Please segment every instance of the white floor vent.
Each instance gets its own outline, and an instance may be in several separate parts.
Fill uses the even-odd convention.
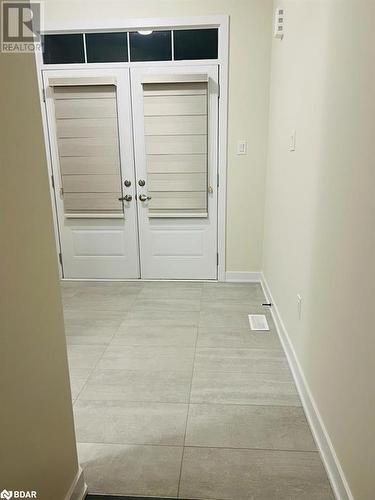
[[[249,314],[248,316],[251,330],[264,331],[269,331],[269,328],[267,320],[265,316],[266,315],[256,314]]]

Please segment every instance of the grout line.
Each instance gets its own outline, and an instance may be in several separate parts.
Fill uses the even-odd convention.
[[[87,441],[77,440],[77,443],[82,444],[108,445],[113,446],[136,446],[160,448],[180,448],[183,450],[187,448],[207,449],[224,450],[230,450],[237,451],[235,450],[260,451],[278,452],[303,453],[315,453],[319,454],[318,448],[314,450],[304,449],[276,448],[246,447],[223,446],[205,445],[192,445],[184,446],[180,444],[160,444],[148,443],[120,442],[113,442]]]
[[[194,352],[192,368],[192,373],[190,383],[188,398],[188,406],[186,418],[183,446],[182,452],[181,459],[180,471],[178,484],[177,495],[179,498],[180,492],[180,488],[182,476],[182,471],[185,445],[186,441],[187,430],[189,419],[191,396],[192,387],[195,370],[194,369],[197,347],[199,331],[199,327],[197,324],[196,329],[196,338],[194,348]],[[201,293],[199,301],[199,315],[200,315],[202,303],[203,287],[201,289]]]
[[[127,318],[129,311],[130,310],[127,310],[124,317],[119,325],[113,334],[109,343],[107,344],[103,344],[105,345],[105,349],[103,350],[102,354],[97,361],[89,373],[89,374],[86,380],[81,389],[78,393],[77,395],[72,402],[72,405],[75,406],[75,403],[78,401],[81,394],[83,392],[87,385],[92,375],[96,369],[99,363],[103,357],[105,353],[109,347],[111,342],[118,331],[120,327],[123,322]],[[142,288],[141,286],[139,290],[136,294],[133,294],[136,296],[134,302],[135,304],[136,298],[139,294]],[[70,367],[68,362],[68,366],[69,376],[70,374]],[[72,344],[75,345],[86,345],[84,344]],[[93,344],[96,345],[104,345],[102,344]],[[73,418],[74,416],[74,411],[73,413]],[[64,328],[65,330],[65,326],[64,324]]]
[[[108,401],[116,402],[121,403],[131,403],[154,404],[158,404],[189,405],[189,404],[194,406],[198,405],[213,406],[243,406],[250,407],[285,408],[302,408],[302,405],[278,404],[263,404],[241,403],[222,403],[196,402],[190,403],[186,401],[171,401],[149,400],[144,400],[112,399],[101,399],[89,398],[87,399],[81,399],[80,402],[100,402],[104,403]]]

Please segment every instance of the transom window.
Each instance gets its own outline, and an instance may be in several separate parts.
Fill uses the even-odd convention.
[[[47,34],[43,36],[43,43],[44,47],[43,60],[45,64],[99,63],[155,61],[193,60],[218,59],[218,28],[200,28],[198,29],[164,30],[144,30],[128,32],[108,32],[63,34]]]

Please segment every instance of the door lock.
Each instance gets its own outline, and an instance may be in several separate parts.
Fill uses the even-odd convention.
[[[131,181],[126,179],[124,182],[125,187],[130,187],[131,185]]]
[[[152,198],[151,196],[147,196],[143,194],[139,195],[139,200],[143,202],[153,199]]]
[[[120,201],[124,201],[128,202],[132,201],[132,195],[126,195],[117,199]]]
[[[145,186],[145,180],[142,179],[138,181],[139,186],[141,186],[141,187]]]

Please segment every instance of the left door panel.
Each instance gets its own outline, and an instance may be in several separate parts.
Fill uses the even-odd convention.
[[[55,195],[64,278],[101,279],[140,278],[138,251],[137,218],[135,199],[134,164],[132,137],[129,73],[128,69],[112,70],[47,70],[42,73],[45,92],[50,147],[54,181]]]

